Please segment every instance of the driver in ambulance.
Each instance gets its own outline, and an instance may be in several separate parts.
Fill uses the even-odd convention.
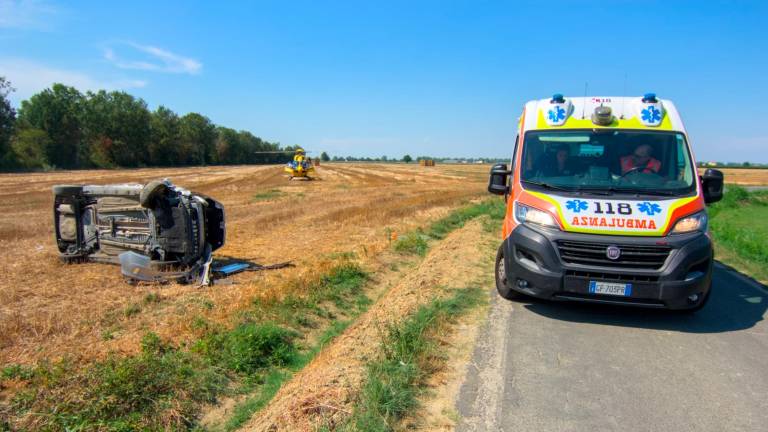
[[[652,152],[652,147],[648,144],[641,144],[637,146],[632,154],[621,157],[620,162],[622,174],[626,174],[630,172],[657,173],[661,170],[661,162],[651,156]]]

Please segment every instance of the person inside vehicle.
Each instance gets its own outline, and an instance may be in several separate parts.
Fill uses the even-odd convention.
[[[539,160],[536,166],[537,171],[540,175],[548,177],[554,177],[569,176],[574,174],[573,162],[570,157],[570,151],[567,145],[557,146],[554,153],[550,152],[545,153]]]
[[[621,157],[620,160],[622,175],[631,172],[653,173],[658,174],[661,169],[661,162],[651,156],[652,152],[652,146],[648,144],[641,144],[637,146],[632,154]]]

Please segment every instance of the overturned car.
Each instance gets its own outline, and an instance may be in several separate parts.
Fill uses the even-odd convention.
[[[66,262],[94,261],[120,264],[124,275],[132,280],[194,282],[208,285],[213,251],[224,245],[226,235],[224,210],[222,204],[212,198],[177,187],[167,180],[158,180],[147,184],[91,185],[54,185],[54,223],[56,240],[61,259]]]

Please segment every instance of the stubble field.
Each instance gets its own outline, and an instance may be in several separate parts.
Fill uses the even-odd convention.
[[[0,175],[0,199],[4,204],[4,216],[0,221],[0,262],[4,263],[0,279],[0,365],[23,364],[66,358],[78,363],[103,358],[110,353],[130,354],[139,351],[141,335],[151,331],[178,344],[195,336],[194,321],[198,316],[215,323],[227,324],[256,297],[281,297],[281,289],[322,272],[333,254],[353,252],[364,256],[389,247],[390,231],[403,232],[442,216],[465,201],[483,195],[488,166],[458,165],[425,168],[414,165],[330,164],[318,168],[318,181],[288,181],[279,166],[255,166],[88,171]],[[214,256],[247,259],[263,264],[292,261],[296,268],[236,275],[232,284],[200,288],[190,285],[132,286],[125,283],[117,266],[94,264],[67,265],[59,262],[53,234],[51,185],[63,183],[101,184],[145,181],[167,177],[180,186],[215,197],[225,205],[227,220],[227,244]]]

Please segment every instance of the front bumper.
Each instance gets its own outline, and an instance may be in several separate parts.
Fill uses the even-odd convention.
[[[533,297],[552,300],[571,300],[674,309],[686,309],[695,306],[688,298],[694,294],[703,299],[710,291],[713,257],[711,240],[701,232],[663,237],[642,237],[595,235],[563,232],[558,230],[540,229],[520,224],[503,243],[505,264],[508,281],[513,289]],[[565,262],[557,245],[561,242],[577,242],[644,247],[663,245],[670,248],[669,254],[659,268],[638,268],[600,263],[588,264]],[[626,297],[593,294],[589,292],[590,281],[601,281],[632,284],[631,295]]]

